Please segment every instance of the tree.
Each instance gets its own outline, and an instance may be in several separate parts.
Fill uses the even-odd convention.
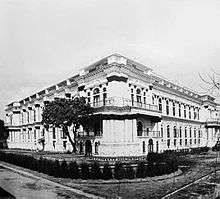
[[[93,113],[93,109],[91,107],[89,103],[87,103],[85,98],[84,97],[80,97],[72,100],[70,99],[60,98],[56,99],[53,101],[46,103],[44,109],[43,108],[42,121],[43,125],[48,129],[50,127],[55,127],[62,128],[64,133],[66,134],[73,148],[73,149],[74,154],[77,150],[76,145],[77,131],[80,125],[85,126],[86,124],[85,120],[89,121],[88,120],[89,115]],[[71,137],[68,129],[69,127],[73,127],[74,140],[73,141]]]
[[[4,121],[2,120],[0,120],[0,148],[7,148],[7,144],[6,140],[7,140],[9,136],[9,132],[7,127],[4,125]]]
[[[216,93],[219,97],[220,85],[220,74],[218,73],[214,70],[212,70],[211,74],[201,75],[200,73],[199,76],[202,81],[204,85],[205,86],[201,86],[201,87],[204,91],[208,93],[213,94],[215,95]]]

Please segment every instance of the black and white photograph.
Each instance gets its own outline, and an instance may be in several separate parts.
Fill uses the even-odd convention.
[[[0,0],[0,199],[119,199],[220,199],[220,0]]]

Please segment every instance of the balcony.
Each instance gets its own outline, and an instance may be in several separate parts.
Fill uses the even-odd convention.
[[[123,108],[125,111],[126,109],[128,110],[132,108],[147,110],[153,111],[160,112],[157,105],[147,104],[140,102],[133,101],[125,98],[119,97],[111,97],[113,98],[109,98],[102,101],[93,101],[95,102],[91,103],[91,106],[95,108],[108,107],[114,107]]]
[[[162,138],[161,133],[160,135],[160,131],[152,131],[144,130],[142,131],[138,131],[137,134],[139,138]]]
[[[220,118],[211,118],[207,119],[205,123],[207,127],[220,127]]]
[[[102,132],[95,132],[97,133],[93,132],[87,132],[81,131],[83,132],[79,132],[77,138],[78,140],[82,140],[91,139],[89,140],[94,139],[101,138],[102,136]]]

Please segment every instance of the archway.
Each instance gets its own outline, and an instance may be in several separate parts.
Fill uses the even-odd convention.
[[[85,155],[92,155],[92,145],[90,140],[86,140],[85,145]]]
[[[151,138],[148,142],[148,151],[149,153],[153,152],[153,140]]]

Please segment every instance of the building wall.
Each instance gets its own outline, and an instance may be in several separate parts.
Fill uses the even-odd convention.
[[[10,130],[10,135],[8,141],[9,148],[16,148],[36,150],[42,150],[43,146],[40,140],[45,138],[45,151],[71,151],[72,147],[67,138],[63,136],[62,129],[55,128],[51,128],[47,131],[41,124],[43,107],[45,102],[53,100],[58,97],[74,98],[78,96],[82,96],[86,97],[91,106],[98,107],[112,106],[120,108],[100,112],[101,115],[109,116],[109,118],[102,120],[102,135],[91,140],[93,154],[104,156],[132,156],[145,155],[150,151],[161,152],[165,150],[174,150],[205,146],[213,147],[219,138],[220,128],[218,121],[220,117],[220,109],[211,96],[201,96],[190,90],[163,79],[154,75],[149,68],[118,55],[114,55],[107,58],[99,64],[94,64],[94,66],[90,66],[72,78],[68,79],[18,102],[14,102],[8,105],[6,109],[6,117],[5,121]],[[141,122],[143,127],[142,133],[138,132],[138,122]],[[85,152],[85,145],[83,149]]]

